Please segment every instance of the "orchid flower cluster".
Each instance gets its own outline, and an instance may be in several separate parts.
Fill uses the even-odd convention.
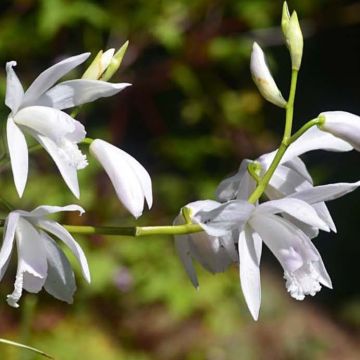
[[[281,26],[283,34],[291,57],[292,73],[289,98],[285,100],[268,68],[263,51],[257,43],[253,45],[250,67],[253,79],[263,97],[278,107],[284,108],[286,113],[284,134],[280,147],[275,151],[263,155],[253,161],[246,159],[242,161],[236,174],[223,180],[216,189],[216,200],[201,200],[187,204],[175,220],[176,224],[198,224],[203,232],[175,235],[175,244],[184,267],[193,285],[197,288],[199,284],[193,263],[193,259],[200,263],[205,269],[213,273],[223,272],[233,263],[238,263],[242,292],[253,319],[258,320],[261,299],[260,262],[263,243],[269,248],[284,269],[285,286],[292,297],[302,301],[306,295],[315,295],[324,286],[332,289],[332,282],[319,253],[312,241],[321,231],[337,231],[326,202],[340,197],[360,187],[360,181],[353,183],[342,183],[314,186],[313,180],[300,156],[307,152],[320,149],[329,151],[346,152],[354,149],[360,152],[360,117],[343,111],[326,111],[306,123],[292,135],[292,123],[297,76],[301,65],[303,49],[303,38],[297,15],[295,11],[290,15],[287,4],[284,3]]]
[[[64,181],[75,197],[80,198],[80,192],[77,173],[88,165],[86,155],[79,149],[79,144],[89,144],[89,152],[103,167],[110,178],[119,199],[135,218],[142,214],[145,199],[150,209],[152,202],[151,178],[148,173],[138,161],[122,150],[103,140],[86,138],[86,131],[83,125],[72,116],[64,111],[95,100],[99,98],[115,95],[131,84],[125,83],[111,83],[107,81],[116,71],[120,65],[127,46],[126,42],[115,55],[114,49],[99,53],[80,79],[57,82],[65,75],[88,59],[91,53],[85,53],[65,59],[42,72],[25,92],[14,70],[17,62],[13,61],[6,63],[7,81],[5,104],[11,111],[7,119],[6,132],[9,156],[14,181],[19,197],[23,196],[28,176],[28,159],[29,151],[25,135],[32,137],[46,150],[54,161]],[[79,261],[85,279],[90,283],[90,272],[86,258],[81,248],[69,232],[57,222],[46,218],[48,214],[66,211],[85,211],[77,205],[61,206],[39,206],[34,211],[14,210],[9,213],[4,224],[4,236],[0,254],[0,279],[4,274],[9,263],[12,249],[16,243],[18,258],[17,272],[13,293],[7,296],[7,303],[17,308],[23,289],[36,294],[43,288],[56,298],[71,303],[76,289],[74,275],[69,262],[53,238],[57,238],[65,243]]]
[[[8,304],[17,308],[23,289],[36,294],[43,288],[56,298],[71,303],[76,289],[74,274],[68,261],[55,239],[62,241],[78,259],[84,278],[90,283],[90,272],[85,255],[71,233],[91,234],[96,233],[132,236],[161,235],[174,235],[176,249],[192,284],[197,288],[199,284],[193,261],[197,261],[208,271],[214,273],[223,272],[233,264],[238,264],[242,291],[253,319],[258,319],[261,300],[260,262],[263,243],[269,248],[283,267],[286,289],[294,299],[303,300],[306,295],[315,295],[324,286],[332,288],[331,279],[313,240],[321,231],[337,231],[326,202],[340,197],[356,189],[360,182],[331,184],[314,186],[312,178],[300,156],[307,152],[321,149],[329,151],[346,152],[354,149],[360,152],[360,117],[343,111],[325,111],[293,133],[292,126],[297,78],[301,65],[303,50],[303,38],[296,12],[290,14],[286,3],[284,3],[281,26],[291,59],[292,73],[288,100],[283,96],[269,70],[263,51],[256,42],[253,46],[250,67],[253,79],[262,96],[271,103],[285,110],[285,125],[283,138],[278,149],[252,160],[243,159],[236,174],[223,180],[216,189],[216,200],[202,200],[191,202],[182,208],[173,225],[126,228],[87,227],[62,225],[46,217],[50,214],[65,211],[85,211],[78,205],[56,206],[42,205],[31,211],[11,210],[4,222],[4,236],[0,254],[0,280],[4,274],[9,263],[12,250],[16,244],[18,256],[18,265],[13,293],[7,296]],[[142,215],[145,201],[150,209],[153,201],[151,178],[142,165],[130,155],[104,140],[87,138],[85,128],[75,117],[80,105],[116,94],[130,85],[126,83],[109,83],[108,81],[119,67],[126,49],[127,42],[116,54],[113,49],[99,53],[80,79],[57,82],[89,57],[87,53],[65,59],[41,73],[25,92],[14,70],[15,62],[6,63],[7,85],[5,104],[11,111],[7,120],[7,138],[9,157],[5,156],[1,161],[10,161],[16,190],[21,198],[27,184],[29,151],[25,135],[34,138],[51,156],[70,191],[79,199],[80,193],[77,172],[87,166],[88,160],[79,148],[80,144],[88,145],[90,154],[101,164],[109,177],[121,202],[136,219]],[[71,114],[64,111],[75,107]]]

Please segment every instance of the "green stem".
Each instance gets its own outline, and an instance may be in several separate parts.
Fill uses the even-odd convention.
[[[261,179],[252,194],[248,197],[248,202],[254,204],[261,196],[264,192],[272,176],[280,162],[287,149],[291,142],[292,123],[293,121],[294,105],[296,90],[298,71],[293,69],[292,72],[290,90],[289,94],[289,98],[286,106],[286,110],[285,127],[282,141],[280,146],[270,166]]]
[[[296,91],[298,72],[298,70],[292,70],[291,83],[290,87],[289,98],[286,107],[286,111],[285,128],[283,138],[283,142],[287,143],[289,138],[290,138],[292,130],[292,126],[294,109],[294,104]]]
[[[204,231],[199,224],[185,224],[184,225],[162,226],[131,227],[107,227],[85,226],[63,225],[70,233],[75,234],[91,235],[96,234],[110,235],[125,236],[130,236],[135,237],[157,235],[181,235]]]
[[[324,120],[323,118],[319,117],[316,118],[311,120],[306,123],[297,131],[291,136],[289,140],[289,144],[293,143],[294,142],[308,130],[312,127],[315,126],[319,126],[323,124]]]

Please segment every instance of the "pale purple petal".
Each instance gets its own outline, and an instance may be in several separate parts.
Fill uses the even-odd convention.
[[[48,272],[46,281],[44,287],[47,292],[56,298],[71,304],[73,303],[73,296],[76,290],[75,277],[70,263],[60,248],[53,239],[48,236],[45,232],[41,232],[41,234],[45,247],[48,266]]]

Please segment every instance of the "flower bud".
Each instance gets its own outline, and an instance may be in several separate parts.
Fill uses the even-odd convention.
[[[105,72],[101,78],[101,80],[106,81],[108,81],[116,72],[119,68],[121,64],[126,51],[129,43],[129,41],[126,41],[111,59],[110,63],[109,63]]]
[[[95,58],[85,72],[82,77],[82,79],[95,80],[99,80],[108,67],[113,57],[115,51],[116,50],[112,48],[104,52],[101,49],[98,53]]]
[[[360,151],[360,117],[354,114],[348,112],[340,111],[330,111],[319,114],[319,118],[322,119],[322,123],[318,126],[322,131],[326,131],[339,138],[349,143],[355,150]]]
[[[286,2],[284,2],[283,9],[281,24],[282,29],[286,42],[288,48],[291,56],[292,67],[295,71],[300,69],[303,51],[303,36],[298,19],[297,14],[294,10],[291,16]]]
[[[250,66],[252,77],[260,92],[265,99],[274,104],[280,107],[286,107],[286,102],[276,84],[270,72],[265,59],[264,54],[262,50],[259,45],[255,42],[253,45],[253,50],[252,50]]]

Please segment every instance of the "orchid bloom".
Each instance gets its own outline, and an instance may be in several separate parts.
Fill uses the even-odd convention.
[[[306,167],[299,156],[307,152],[320,149],[330,151],[346,152],[354,149],[349,143],[315,127],[310,129],[296,141],[290,145],[273,175],[265,191],[265,195],[271,200],[279,199],[290,195],[302,190],[313,188],[313,180]],[[254,180],[247,171],[247,167],[251,160],[243,160],[238,172],[235,175],[224,180],[220,183],[216,191],[216,197],[221,201],[226,201],[236,199],[247,200],[249,196],[255,188],[256,184]],[[337,231],[331,216],[324,202],[312,205],[319,215],[328,225],[332,231]],[[263,175],[269,167],[275,155],[276,151],[265,154],[256,159],[261,168],[261,175]],[[306,234],[312,238],[316,236],[318,231],[308,226],[303,226],[302,229]],[[300,225],[297,221],[295,225]]]
[[[80,55],[68,58],[50,67],[39,75],[25,92],[13,68],[17,63],[13,61],[6,63],[7,81],[5,104],[11,111],[7,120],[7,140],[15,186],[20,197],[22,196],[27,180],[28,172],[28,150],[24,133],[31,135],[43,146],[53,159],[67,185],[76,197],[80,195],[77,175],[77,171],[87,166],[86,158],[79,149],[77,144],[83,140],[86,133],[83,125],[61,110],[74,107],[104,97],[112,96],[131,84],[124,83],[112,84],[104,81],[81,79],[65,81],[55,84],[59,79],[86,60],[90,54],[85,53]]]
[[[144,201],[146,200],[148,207],[151,208],[153,199],[152,194],[152,184],[150,176],[143,166],[134,158],[122,150],[107,142],[100,139],[95,139],[91,144],[89,148],[90,152],[100,163],[108,175],[115,189],[117,196],[122,203],[135,218],[141,217],[144,206]]]
[[[360,182],[354,183],[340,183],[314,187],[295,193],[290,197],[265,202],[259,205],[253,205],[243,200],[234,200],[223,204],[209,211],[201,210],[194,214],[193,221],[199,224],[210,236],[225,236],[229,231],[238,229],[239,237],[232,240],[238,244],[241,284],[245,299],[252,316],[257,320],[261,301],[260,272],[259,268],[261,255],[262,241],[268,246],[283,267],[287,290],[294,299],[303,300],[306,295],[315,295],[321,288],[321,284],[327,287],[332,288],[331,281],[323,263],[320,255],[310,239],[299,227],[285,217],[287,215],[301,223],[317,229],[329,231],[329,226],[317,213],[312,205],[338,198],[354,190],[360,186]]]
[[[208,272],[215,273],[224,272],[231,264],[238,261],[238,256],[235,245],[232,239],[231,233],[225,235],[221,237],[213,236],[209,235],[205,232],[194,233],[185,235],[175,235],[175,245],[180,259],[191,281],[195,288],[199,288],[199,283],[192,259],[198,261]],[[190,203],[185,206],[190,212],[190,217],[192,220],[192,215],[201,210],[210,211],[222,204],[211,200],[203,200]],[[174,225],[184,224],[184,219],[181,213],[174,219]]]
[[[76,257],[81,267],[83,275],[87,282],[90,282],[90,274],[86,258],[81,248],[68,231],[58,223],[45,217],[46,215],[64,211],[74,211],[85,212],[79,205],[69,205],[64,207],[52,206],[40,206],[30,212],[20,210],[12,211],[6,219],[3,242],[0,252],[0,281],[3,276],[9,263],[12,250],[16,242],[18,264],[13,293],[7,296],[7,301],[10,306],[17,307],[24,289],[32,293],[37,293],[43,288],[54,297],[65,302],[72,303],[76,287],[74,275],[69,262],[61,249],[52,238],[53,235],[64,242]]]

